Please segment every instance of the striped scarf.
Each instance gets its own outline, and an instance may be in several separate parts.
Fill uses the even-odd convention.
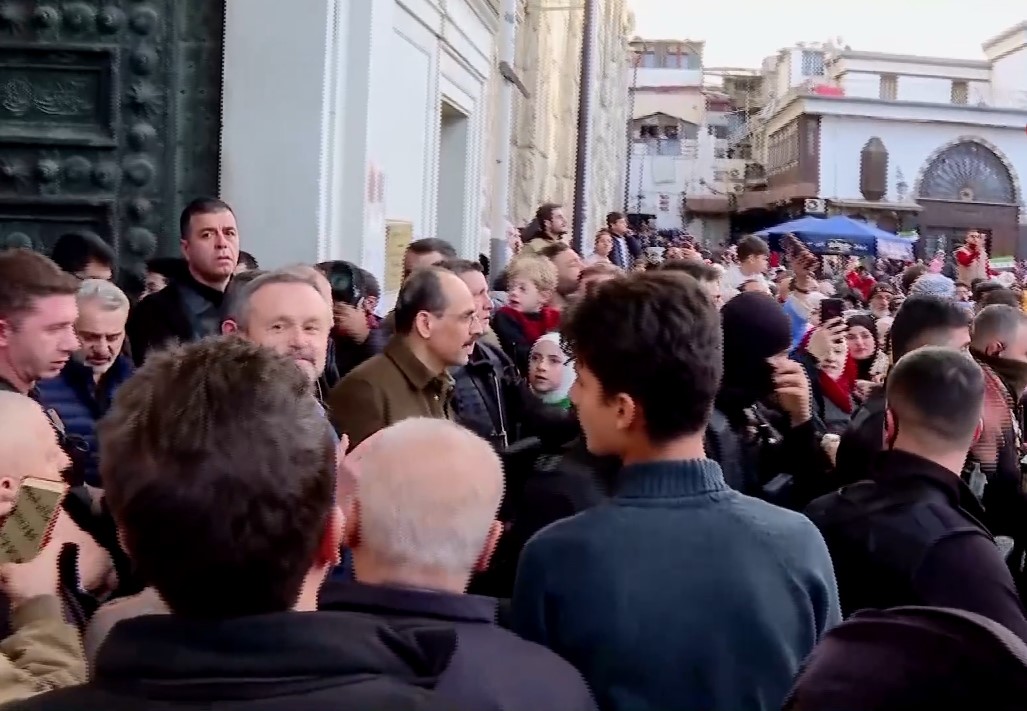
[[[985,376],[985,387],[981,435],[971,448],[971,456],[980,463],[982,472],[989,478],[997,472],[1000,454],[1005,448],[1011,448],[1015,454],[1017,464],[1025,453],[1022,432],[1022,410],[1018,398],[1014,398],[1005,382],[995,369],[986,362],[988,358],[975,352],[974,356]],[[1020,489],[1027,494],[1027,479],[1020,473]]]

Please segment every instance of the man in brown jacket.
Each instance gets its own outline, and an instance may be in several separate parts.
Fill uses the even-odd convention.
[[[372,434],[396,422],[411,417],[453,418],[450,403],[453,384],[447,368],[465,364],[477,338],[483,331],[473,296],[463,280],[448,270],[437,267],[428,267],[411,272],[400,290],[395,309],[396,334],[391,338],[384,351],[356,367],[333,388],[327,402],[330,415],[339,433],[348,436],[350,446],[355,447]]]

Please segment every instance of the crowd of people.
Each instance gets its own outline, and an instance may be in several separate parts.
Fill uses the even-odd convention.
[[[448,709],[524,711],[881,711],[938,708],[1021,709],[1027,694],[1027,621],[1024,610],[1027,503],[1022,399],[1027,388],[1027,322],[1017,275],[992,272],[981,235],[971,232],[950,265],[898,264],[813,255],[795,238],[775,249],[755,235],[714,253],[686,237],[631,231],[624,215],[612,212],[585,256],[570,247],[562,207],[542,205],[500,274],[433,237],[407,247],[402,285],[390,310],[373,274],[346,260],[259,269],[229,204],[198,198],[182,211],[180,258],[151,261],[141,294],[125,293],[111,248],[88,233],[63,235],[48,257],[25,249],[0,252],[0,516],[10,515],[26,477],[66,482],[67,492],[44,547],[30,560],[0,564],[0,700],[4,708],[47,711],[101,709]]]

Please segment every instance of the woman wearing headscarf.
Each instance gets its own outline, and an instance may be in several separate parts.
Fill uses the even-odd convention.
[[[574,381],[574,371],[561,345],[560,336],[555,333],[547,333],[540,337],[530,350],[528,379],[532,390],[544,403],[570,409],[569,391]]]
[[[516,443],[502,453],[507,484],[499,515],[505,527],[488,569],[473,578],[469,592],[503,599],[511,596],[519,557],[524,546],[535,533],[554,522],[574,515],[605,501],[613,491],[620,462],[618,458],[591,454],[588,450],[583,435],[555,447],[544,444],[532,448],[527,441]],[[571,408],[568,394],[576,376],[557,333],[546,333],[532,347],[529,362],[529,383],[534,394],[549,405]]]
[[[871,316],[864,314],[858,314],[849,317],[846,321],[846,340],[849,356],[854,360],[856,368],[856,377],[854,394],[857,400],[861,401],[865,400],[878,371],[887,364],[881,364],[882,352],[877,324]]]

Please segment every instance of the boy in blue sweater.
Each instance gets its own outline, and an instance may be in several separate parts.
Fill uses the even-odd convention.
[[[617,493],[610,502],[545,528],[528,543],[520,562],[513,599],[513,629],[528,639],[546,645],[577,666],[591,686],[601,708],[608,711],[769,711],[779,709],[802,662],[826,630],[841,620],[832,562],[820,533],[806,517],[732,491],[725,483],[719,466],[704,456],[703,435],[723,369],[719,315],[694,278],[678,272],[647,272],[607,282],[572,312],[563,333],[577,372],[571,394],[591,453],[622,457]],[[790,374],[796,382],[775,382],[779,395],[807,387],[803,374]]]

